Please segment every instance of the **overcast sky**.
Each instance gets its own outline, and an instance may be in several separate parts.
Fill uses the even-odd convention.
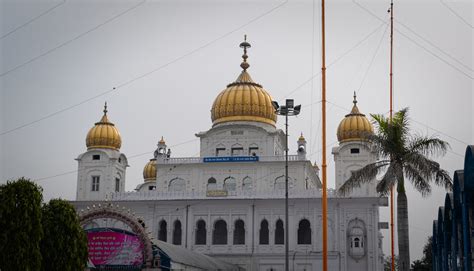
[[[160,137],[164,137],[174,156],[198,156],[199,142],[194,134],[211,128],[210,111],[214,98],[239,75],[242,51],[238,46],[246,33],[252,46],[249,50],[250,75],[277,100],[282,101],[288,97],[303,105],[301,116],[290,119],[290,152],[296,152],[296,139],[302,131],[307,138],[310,159],[321,165],[320,86],[321,51],[320,1],[190,1],[81,1],[77,0],[61,1],[2,0],[0,42],[1,49],[0,74],[0,182],[23,176],[36,180],[44,189],[45,200],[55,197],[75,199],[77,162],[73,159],[86,150],[85,139],[87,131],[101,118],[104,100],[109,103],[109,119],[115,123],[122,135],[122,150],[129,158],[126,189],[131,190],[142,181],[142,168],[151,156]],[[396,0],[395,5],[394,88],[395,110],[410,106],[411,127],[414,133],[439,136],[451,144],[451,151],[437,161],[451,173],[462,167],[466,145],[474,143],[473,110],[473,3],[469,0],[418,1]],[[364,113],[387,113],[389,105],[389,27],[389,1],[358,1],[340,0],[327,2],[327,30],[328,168],[329,186],[334,188],[334,164],[330,149],[337,143],[336,130],[341,119],[351,110],[353,91],[357,91],[360,110]],[[431,196],[423,198],[410,187],[408,193],[412,260],[420,258],[426,237],[431,233],[432,220],[436,218],[438,206],[444,203],[445,190],[434,188]],[[389,255],[389,233],[384,229],[384,252]],[[389,210],[381,207],[381,221],[388,221]],[[283,128],[281,119],[276,126]]]

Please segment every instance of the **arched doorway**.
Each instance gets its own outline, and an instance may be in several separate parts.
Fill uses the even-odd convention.
[[[103,205],[99,204],[90,206],[83,210],[79,210],[79,217],[80,223],[83,228],[87,225],[94,223],[94,220],[103,219],[110,219],[117,220],[128,226],[131,232],[127,232],[107,231],[107,234],[102,234],[101,238],[110,239],[114,238],[115,234],[118,237],[116,242],[120,242],[119,234],[126,234],[130,235],[133,234],[141,246],[141,252],[143,256],[143,261],[142,268],[155,268],[159,267],[159,256],[153,254],[153,249],[151,240],[147,233],[147,228],[144,222],[140,219],[120,208],[120,206],[110,203]],[[104,268],[100,268],[97,270],[114,270],[105,266]],[[94,231],[95,236],[99,236],[101,232]],[[106,243],[102,242],[97,245],[108,245],[109,242]],[[136,266],[133,267],[131,270],[136,270]],[[127,270],[125,267],[120,270]],[[89,249],[91,247],[89,241]]]

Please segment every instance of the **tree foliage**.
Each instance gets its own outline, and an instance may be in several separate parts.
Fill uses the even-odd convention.
[[[66,201],[59,199],[54,199],[43,206],[43,216],[42,221],[44,232],[44,237],[41,242],[41,250],[43,258],[42,270],[48,271],[63,270],[67,271],[71,270],[84,270],[87,259],[87,238],[85,233],[79,223],[78,217],[73,206]]]
[[[410,264],[408,219],[408,204],[405,187],[405,180],[410,181],[413,186],[423,197],[431,194],[431,183],[451,189],[452,181],[448,173],[440,167],[439,163],[430,159],[429,156],[444,155],[449,147],[448,143],[436,137],[429,137],[410,134],[408,115],[408,109],[404,108],[395,114],[391,120],[383,115],[371,115],[374,119],[377,133],[365,136],[380,159],[376,162],[369,164],[358,170],[352,172],[351,177],[338,189],[340,194],[344,195],[356,188],[375,179],[379,174],[383,173],[382,179],[377,180],[377,192],[383,195],[387,195],[393,187],[397,186],[397,224],[400,270],[409,270]]]
[[[432,270],[432,236],[429,236],[426,243],[424,246],[423,251],[423,256],[421,260],[415,260],[412,264],[412,269],[415,271],[427,271]]]
[[[391,256],[385,256],[384,259],[384,269],[382,270],[387,271],[391,271]],[[398,257],[399,256],[395,255],[395,270],[398,270]]]
[[[57,199],[53,200],[42,206],[42,188],[25,178],[21,178],[15,181],[10,181],[0,186],[0,270],[16,271],[65,270],[84,270],[87,259],[87,239],[84,231],[80,226],[78,218],[73,206],[66,201]]]
[[[41,211],[42,195],[42,188],[25,178],[21,178],[16,181],[9,181],[5,184],[0,186],[0,270],[40,270],[41,266],[41,261],[40,242],[43,236],[43,232],[41,223],[42,215]]]

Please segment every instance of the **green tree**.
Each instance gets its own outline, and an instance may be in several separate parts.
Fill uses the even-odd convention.
[[[384,269],[382,270],[387,271],[391,271],[391,256],[387,256],[385,257],[384,258]],[[399,269],[398,268],[398,257],[399,256],[395,255],[395,270]]]
[[[421,260],[417,260],[412,263],[412,269],[415,271],[427,271],[432,270],[432,236],[429,236],[426,243],[424,246],[423,251],[423,256]]]
[[[382,115],[371,115],[374,119],[377,133],[366,137],[379,157],[379,161],[367,165],[351,174],[350,178],[340,187],[339,193],[343,195],[360,186],[375,179],[383,171],[383,177],[377,181],[377,192],[386,196],[395,185],[397,189],[397,225],[399,256],[399,270],[409,270],[410,266],[408,217],[408,206],[405,185],[406,178],[410,181],[415,189],[425,196],[430,195],[432,182],[449,190],[452,186],[451,178],[445,170],[441,169],[439,163],[428,158],[431,156],[444,155],[449,146],[447,142],[435,137],[428,137],[410,134],[407,114],[409,109],[405,108],[395,114],[391,120]]]
[[[42,188],[25,178],[21,178],[15,181],[10,181],[0,186],[0,270],[40,270],[41,264],[40,242],[43,236],[41,221],[42,217],[41,209],[42,197]]]
[[[88,255],[87,248],[87,238],[85,233],[79,223],[79,219],[73,206],[65,200],[58,199],[54,199],[42,207],[43,212],[42,223],[44,231],[44,237],[41,242],[41,251],[43,258],[42,270],[49,271],[62,270],[60,271],[84,270]]]

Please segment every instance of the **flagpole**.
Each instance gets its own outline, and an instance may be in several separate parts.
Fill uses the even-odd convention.
[[[322,231],[323,241],[322,245],[323,249],[323,257],[322,270],[327,271],[328,265],[327,232],[327,175],[326,152],[326,74],[325,51],[325,0],[321,0],[322,10],[321,19],[322,33],[322,187]]]
[[[391,0],[390,7],[390,31],[391,29],[390,36],[390,121],[391,123],[393,112],[393,0]],[[391,271],[395,271],[395,264],[394,241],[394,198],[393,185],[390,189],[390,219],[391,253]]]

